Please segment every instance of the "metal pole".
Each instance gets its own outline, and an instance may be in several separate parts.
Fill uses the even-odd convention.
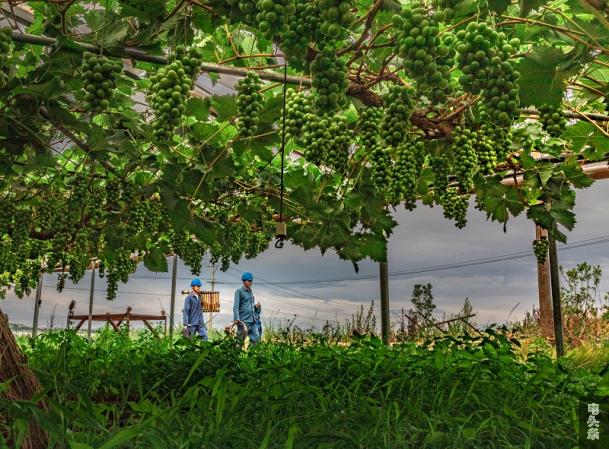
[[[88,330],[87,334],[89,340],[91,340],[92,332],[92,317],[93,311],[94,289],[95,284],[96,264],[95,258],[92,262],[91,276],[90,289],[89,308],[88,325]]]
[[[559,270],[556,245],[555,239],[550,232],[548,233],[549,247],[550,270],[551,278],[552,300],[553,306],[554,328],[557,358],[564,356],[564,347],[562,321],[561,306],[560,289]]]
[[[39,311],[41,303],[41,296],[43,281],[43,273],[41,272],[39,276],[35,297],[34,313],[32,331],[32,338],[36,337],[38,329],[39,315]]]
[[[539,309],[541,332],[544,338],[554,338],[552,311],[552,297],[550,287],[550,270],[548,257],[543,264],[537,264],[539,304]],[[539,240],[543,237],[547,238],[547,230],[536,224],[536,239]]]
[[[174,254],[173,258],[172,273],[171,296],[170,315],[170,330],[169,328],[170,337],[173,337],[174,327],[175,302],[176,292],[177,270],[177,266],[178,256]]]
[[[217,266],[213,265],[211,266],[212,270],[211,287],[212,292],[216,291],[215,290],[215,281],[216,267]],[[213,316],[213,312],[209,312],[209,329],[212,329],[213,325],[212,324]]]
[[[390,325],[389,302],[388,272],[388,266],[387,262],[380,262],[380,285],[381,307],[381,317],[382,339],[385,344],[389,344],[390,334]]]

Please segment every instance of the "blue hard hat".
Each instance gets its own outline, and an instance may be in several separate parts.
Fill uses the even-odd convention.
[[[202,281],[198,278],[196,278],[192,280],[190,285],[192,286],[190,287],[196,286],[202,287]]]
[[[241,280],[244,281],[253,281],[253,276],[250,272],[246,272],[242,274]]]

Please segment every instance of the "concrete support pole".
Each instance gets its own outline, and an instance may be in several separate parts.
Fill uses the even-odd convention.
[[[542,336],[553,340],[554,336],[552,310],[552,299],[550,283],[550,266],[549,259],[548,256],[543,264],[537,264],[539,303],[540,324]],[[547,238],[547,230],[536,224],[536,239],[539,240],[543,237]]]
[[[559,268],[557,254],[556,242],[554,237],[550,234],[548,235],[549,245],[550,272],[551,276],[552,302],[553,306],[554,329],[557,358],[564,356],[564,346],[562,320],[560,290]]]
[[[32,333],[33,338],[37,336],[39,319],[39,314],[41,302],[41,297],[43,282],[43,273],[41,272],[39,276],[35,297],[34,314],[33,318]]]
[[[87,336],[90,341],[92,337],[92,316],[93,312],[94,290],[95,285],[96,265],[97,261],[92,259],[91,280],[90,284],[89,307],[88,327]]]
[[[390,336],[390,324],[389,301],[388,271],[388,266],[387,262],[380,262],[380,285],[381,307],[381,321],[382,339],[385,344],[389,344]]]
[[[178,256],[174,254],[173,258],[172,271],[171,296],[170,313],[170,327],[169,331],[170,337],[173,337],[174,328],[175,324],[175,304],[176,292],[177,272],[177,268]]]

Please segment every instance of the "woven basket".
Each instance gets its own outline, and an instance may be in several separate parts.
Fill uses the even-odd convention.
[[[243,321],[237,320],[233,321],[225,327],[225,334],[232,336],[241,336],[243,337],[248,335],[249,328]]]
[[[220,301],[219,292],[206,291],[202,291],[200,294],[200,298],[203,312],[220,312]]]

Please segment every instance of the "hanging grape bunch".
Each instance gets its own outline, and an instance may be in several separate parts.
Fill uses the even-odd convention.
[[[344,173],[347,169],[352,132],[349,130],[346,117],[336,115],[332,118],[329,130],[330,137],[326,144],[327,145],[326,154],[326,163],[334,168],[339,173]]]
[[[469,204],[468,195],[460,195],[457,188],[453,187],[449,187],[441,196],[440,201],[443,207],[443,213],[445,218],[455,221],[455,226],[460,229],[465,228],[467,221],[467,212]]]
[[[327,46],[317,54],[311,65],[312,84],[318,95],[315,101],[315,105],[321,112],[328,113],[334,111],[346,103],[345,93],[347,86],[347,70],[345,58],[337,58],[331,46]]]
[[[9,59],[12,53],[12,38],[11,40],[12,33],[11,29],[7,27],[2,27],[4,28],[0,28],[0,89],[4,88],[8,79],[9,73]]]
[[[7,233],[12,225],[16,208],[13,202],[9,200],[0,200],[0,233]]]
[[[326,149],[327,143],[332,136],[329,130],[330,123],[327,117],[320,117],[318,114],[308,113],[304,115],[304,125],[302,129],[302,145],[304,148],[304,155],[305,159],[317,165],[322,165],[326,156]]]
[[[295,9],[294,2],[290,0],[259,0],[257,3],[258,12],[256,16],[257,25],[260,32],[269,39],[271,39],[276,35],[280,34],[285,30],[287,19],[295,13]]]
[[[477,157],[479,171],[485,175],[489,175],[493,174],[498,163],[496,149],[495,151],[496,143],[493,137],[493,130],[491,126],[487,124],[483,124],[477,134],[477,139],[473,140],[473,143]]]
[[[286,138],[290,138],[297,139],[301,137],[303,127],[305,123],[304,118],[307,113],[313,113],[311,97],[305,95],[304,91],[297,92],[292,89],[288,89],[286,95]]]
[[[562,107],[545,104],[539,107],[540,119],[543,128],[551,137],[559,137],[565,131],[567,122]]]
[[[122,248],[114,258],[104,261],[105,276],[107,277],[107,300],[112,300],[116,299],[116,295],[118,288],[118,283],[120,282],[124,283],[128,282],[129,275],[135,272],[137,268],[138,260],[132,257],[131,251]]]
[[[354,6],[353,0],[317,0],[318,7],[321,12],[322,24],[321,22],[320,31],[324,34],[335,40],[342,38],[346,34],[346,30],[353,22],[355,17],[351,10]]]
[[[381,145],[378,145],[372,149],[371,162],[371,177],[373,185],[377,191],[381,193],[384,196],[391,182],[392,164],[391,158],[388,150]]]
[[[374,107],[368,107],[361,110],[358,126],[358,134],[362,147],[368,150],[372,150],[380,144],[380,126],[383,119],[383,112],[382,108]]]
[[[87,109],[96,112],[102,112],[108,108],[115,89],[119,74],[122,70],[122,62],[108,59],[104,56],[99,56],[87,51],[83,55],[83,61],[80,68],[83,78],[83,83],[86,93],[84,98],[86,103]]]
[[[520,43],[517,37],[507,42],[504,32],[498,32],[488,26],[484,21],[480,23],[470,23],[465,30],[461,30],[455,35],[460,42],[457,46],[459,68],[464,74],[459,81],[465,91],[475,94],[482,93],[488,119],[492,122],[502,126],[509,126],[519,114],[519,93],[517,81],[521,75],[513,69],[508,60]]]
[[[281,35],[281,47],[285,52],[288,57],[293,57],[294,62],[299,63],[298,59],[307,54],[307,47],[310,42],[318,42],[317,36],[321,23],[320,13],[315,2],[309,2],[297,1],[295,5],[295,12],[288,17],[285,31]]]
[[[404,141],[409,124],[410,117],[414,108],[412,100],[412,90],[404,86],[392,86],[384,98],[385,108],[384,118],[381,127],[381,137],[387,145],[396,147]]]
[[[182,117],[186,109],[185,104],[188,98],[193,84],[193,80],[188,74],[182,62],[174,57],[171,56],[172,62],[166,66],[159,69],[150,79],[151,86],[148,93],[149,103],[155,112],[155,118],[152,123],[154,137],[160,142],[166,142],[170,140],[173,135],[175,128],[181,124]],[[188,65],[188,71],[192,71],[192,66]]]
[[[182,45],[178,45],[175,50],[175,53],[169,55],[168,60],[171,63],[177,60],[181,62],[186,75],[192,79],[192,83],[189,90],[191,89],[201,70],[201,65],[203,61],[203,55],[201,49],[194,47],[190,47],[188,48]]]
[[[419,158],[416,153],[421,148],[415,144],[414,140],[408,139],[407,142],[401,144],[396,148],[395,161],[391,178],[389,198],[393,204],[398,204],[405,200],[406,206],[409,210],[414,209],[416,197],[415,187],[420,171]]]
[[[262,95],[260,91],[262,87],[259,76],[256,72],[248,72],[246,76],[237,83],[237,96],[238,116],[236,124],[242,136],[249,137],[255,135],[258,127],[260,110],[262,109]]]
[[[70,269],[69,278],[73,283],[78,283],[83,277],[90,262],[89,251],[89,241],[90,237],[89,232],[85,229],[83,229],[78,231],[74,239],[73,244],[68,254],[67,263]]]
[[[477,133],[467,128],[460,126],[456,126],[453,132],[453,141],[452,146],[454,158],[454,163],[457,179],[461,193],[466,193],[473,188],[473,177],[475,173],[478,162],[475,147],[478,137]]]
[[[458,9],[461,2],[462,4],[464,0],[438,0],[434,2],[437,9],[443,13],[444,17],[443,21],[450,22],[453,17],[454,17],[455,13],[455,9]]]
[[[416,80],[420,90],[423,90],[432,101],[437,102],[445,100],[447,92],[449,94],[450,71],[454,63],[455,52],[451,47],[452,43],[452,37],[445,42],[439,37],[439,19],[443,19],[443,13],[429,14],[423,4],[403,7],[401,15],[393,15],[393,25],[397,30],[395,51],[403,60],[403,67],[410,77]]]
[[[451,165],[449,155],[444,152],[439,153],[441,154],[429,156],[429,164],[432,169],[434,182],[433,183],[435,194],[439,197],[447,190],[449,183],[449,177],[451,173]]]
[[[543,265],[547,258],[549,247],[549,243],[548,239],[544,236],[539,239],[534,240],[532,245],[533,247],[534,254],[537,260],[538,264]]]

